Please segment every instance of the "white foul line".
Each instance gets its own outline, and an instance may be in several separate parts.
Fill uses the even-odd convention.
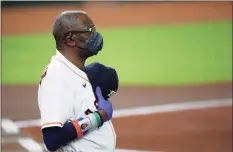
[[[161,105],[155,105],[144,107],[133,108],[125,109],[114,111],[114,113],[113,117],[115,118],[120,117],[124,117],[138,115],[144,115],[160,113],[164,113],[178,111],[190,110],[208,108],[220,107],[227,106],[231,106],[232,104],[232,99],[220,99],[218,100],[212,100],[196,101],[192,101],[180,103],[167,104]]]
[[[15,124],[12,120],[3,118],[1,124],[2,129],[7,133],[12,134],[18,134],[20,131],[18,125]]]
[[[164,113],[176,111],[180,111],[196,109],[211,108],[217,107],[232,106],[232,100],[231,98],[229,99],[218,99],[212,100],[192,101],[179,103],[175,103],[160,105],[155,105],[143,107],[131,108],[125,109],[115,110],[113,114],[113,118],[123,117],[139,115],[144,115],[160,113]],[[36,119],[34,120],[30,120],[16,121],[15,124],[20,128],[31,127],[40,126],[40,119]]]
[[[30,152],[43,152],[43,147],[39,146],[41,145],[39,144],[31,138],[27,137],[22,137],[20,138],[3,138],[2,144],[10,143],[14,143],[18,142],[19,144]],[[11,134],[15,134],[20,133],[20,130],[18,126],[13,121],[9,119],[2,119],[2,121],[1,128],[7,133]]]

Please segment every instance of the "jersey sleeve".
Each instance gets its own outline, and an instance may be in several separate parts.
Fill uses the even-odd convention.
[[[58,69],[52,69],[48,68],[46,74],[42,80],[40,85],[39,87],[38,96],[38,100],[41,118],[41,128],[51,127],[55,126],[62,127],[65,122],[67,121],[68,117],[72,111],[71,106],[72,108],[71,101],[72,95],[70,88],[67,86],[61,73]]]

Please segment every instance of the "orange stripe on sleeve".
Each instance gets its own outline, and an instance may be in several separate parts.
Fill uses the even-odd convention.
[[[78,138],[83,136],[83,131],[82,133],[81,128],[78,123],[78,120],[76,120],[72,121],[72,122],[76,130],[77,136]]]
[[[62,123],[60,122],[53,122],[49,123],[46,123],[41,126],[42,128],[47,125],[62,125]]]

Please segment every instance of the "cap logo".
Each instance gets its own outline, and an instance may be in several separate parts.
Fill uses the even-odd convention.
[[[108,97],[112,97],[116,92],[112,90],[111,90],[109,94],[108,93]]]

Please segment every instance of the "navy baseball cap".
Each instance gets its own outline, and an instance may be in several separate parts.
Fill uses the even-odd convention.
[[[119,82],[117,73],[115,69],[104,65],[100,63],[96,62],[90,64],[85,67],[85,71],[92,86],[93,91],[96,97],[96,88],[98,85],[101,89],[103,97],[106,99],[110,98],[115,92],[117,92],[119,86]]]

